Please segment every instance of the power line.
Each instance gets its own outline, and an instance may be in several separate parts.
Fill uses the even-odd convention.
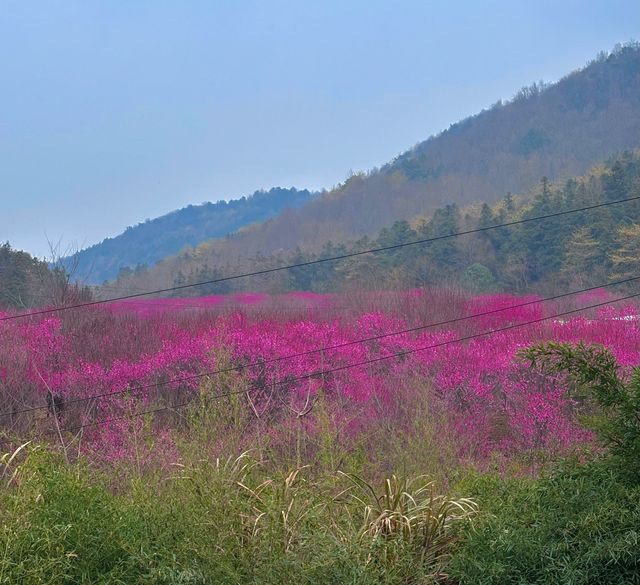
[[[638,297],[640,293],[634,293],[610,301],[606,301],[571,310],[561,312],[551,315],[474,334],[392,354],[369,359],[324,370],[318,370],[295,378],[291,378],[272,383],[273,387],[314,378],[329,374],[379,362],[449,345],[484,337],[557,318],[577,313],[583,311]],[[73,427],[60,428],[61,432],[72,432],[92,426],[97,426],[118,420],[137,417],[164,411],[178,409],[188,405],[193,401],[189,400],[172,406],[167,406],[143,411],[123,416],[115,417]],[[210,397],[216,399],[221,397],[247,393],[253,390],[262,388],[262,386],[256,386],[249,388]]]
[[[233,275],[211,280],[125,295],[108,299],[91,301],[65,306],[39,310],[16,315],[12,315],[0,317],[0,321],[7,321],[27,317],[55,313],[80,308],[90,307],[108,303],[175,291],[249,277],[269,274],[285,270],[310,266],[333,261],[398,249],[410,246],[419,245],[456,237],[489,231],[495,229],[519,225],[566,215],[639,200],[640,196],[628,198],[539,216],[517,220],[496,225],[472,229],[454,233],[417,240],[355,252],[288,265]]]
[[[351,346],[436,327],[453,324],[480,317],[488,316],[509,310],[533,305],[585,293],[604,288],[621,285],[640,280],[639,276],[600,285],[577,290],[517,304],[442,321],[425,324],[405,329],[350,341],[269,359],[220,369],[145,385],[140,385],[113,392],[108,392],[81,398],[65,401],[65,407],[80,403],[126,394],[135,394],[141,391],[199,379],[206,377],[257,367],[265,366],[269,364]],[[0,417],[14,416],[34,411],[48,409],[47,404],[18,410],[8,413],[1,413]]]

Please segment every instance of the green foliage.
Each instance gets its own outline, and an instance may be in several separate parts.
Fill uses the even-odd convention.
[[[451,528],[473,507],[464,500],[452,501],[437,494],[429,484],[411,493],[406,488],[410,482],[398,480],[394,486],[403,490],[402,499],[410,509],[411,546],[371,534],[363,538],[361,517],[371,518],[374,511],[361,499],[335,499],[339,478],[315,473],[308,466],[280,472],[253,457],[251,452],[224,459],[191,456],[172,469],[116,480],[80,462],[68,464],[50,451],[37,448],[3,457],[0,496],[0,583],[41,584],[208,584],[358,584],[381,583],[389,585],[424,582],[434,576],[434,567],[441,568],[451,549]],[[394,556],[394,566],[372,562],[372,553],[378,558]],[[417,550],[422,553],[425,570],[415,563]]]
[[[33,451],[18,473],[15,489],[2,492],[2,547],[4,554],[0,562],[0,583],[111,583],[126,579],[139,563],[135,550],[129,550],[129,544],[142,537],[143,525],[138,525],[136,516],[122,513],[127,509],[123,502],[118,502],[104,487],[90,484],[86,478],[86,471],[78,468],[76,472],[66,468],[61,460],[41,451]]]
[[[531,365],[553,373],[566,373],[576,386],[579,393],[577,398],[592,400],[598,408],[596,415],[589,418],[589,422],[605,443],[624,471],[640,481],[640,367],[635,367],[628,381],[622,376],[619,365],[610,350],[597,345],[587,346],[582,342],[575,345],[564,343],[547,342],[536,345],[523,352],[522,356],[530,361]]]
[[[562,584],[588,585],[594,583],[638,584],[640,580],[640,369],[635,367],[630,378],[623,375],[613,355],[604,347],[555,343],[541,343],[522,352],[523,357],[546,373],[566,375],[573,386],[576,400],[591,402],[597,409],[589,421],[609,449],[603,458],[585,465],[566,463],[554,472],[540,478],[504,478],[486,475],[469,478],[459,487],[477,498],[484,512],[472,530],[466,530],[460,547],[449,568],[459,585]]]
[[[549,585],[640,584],[640,486],[626,483],[614,470],[601,463],[584,466],[568,466],[543,479],[517,478],[506,479],[499,476],[477,476],[465,482],[464,489],[476,498],[483,512],[471,529],[465,530],[461,544],[448,569],[454,581],[460,585]]]
[[[614,267],[615,278],[626,278],[633,277],[639,274],[640,268],[640,223],[634,223],[630,225],[624,225],[619,228],[616,240],[617,245],[611,256]]]
[[[15,250],[7,243],[0,245],[0,309],[8,307],[21,309],[48,303],[63,302],[55,293],[66,284],[66,275],[58,268],[51,269],[45,262],[33,257],[26,252]]]
[[[491,271],[485,266],[479,263],[474,263],[463,272],[461,279],[461,283],[466,289],[475,294],[482,294],[494,291],[496,287],[496,281]]]

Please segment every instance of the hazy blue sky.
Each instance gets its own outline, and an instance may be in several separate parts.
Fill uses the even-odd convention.
[[[345,178],[349,171],[377,166],[430,135],[537,80],[553,81],[618,43],[640,36],[640,2],[636,0],[432,1],[428,0],[250,1],[143,0],[61,1],[0,0],[0,240],[40,255],[47,251],[46,238],[89,245],[136,223],[190,203],[236,197],[270,186],[329,187]]]

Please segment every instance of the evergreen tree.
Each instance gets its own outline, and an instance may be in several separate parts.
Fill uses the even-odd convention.
[[[583,227],[574,231],[566,244],[563,265],[561,271],[564,280],[571,285],[580,287],[594,285],[605,280],[606,265],[607,259],[598,241],[594,239],[589,228]]]
[[[621,227],[618,229],[616,241],[617,245],[611,256],[613,264],[613,277],[616,279],[630,278],[640,276],[640,223],[635,223],[630,225]]]

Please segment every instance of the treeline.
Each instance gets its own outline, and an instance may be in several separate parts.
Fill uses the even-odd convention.
[[[589,286],[640,275],[640,200],[486,231],[479,233],[352,258],[341,261],[291,270],[280,281],[285,289],[322,291],[347,289],[353,287],[408,287],[448,283],[456,283],[476,293],[495,291],[525,292],[533,289],[548,291],[569,287]],[[413,225],[406,221],[400,221],[381,231],[375,239],[363,238],[349,246],[335,246],[329,242],[318,254],[295,253],[279,259],[283,264],[303,262],[319,258],[400,244],[480,228],[486,228],[523,219],[538,217],[592,205],[640,196],[640,154],[627,153],[582,178],[553,185],[544,177],[538,188],[528,197],[507,196],[495,205],[461,208],[453,204],[438,209],[430,219]],[[254,267],[273,263],[255,259]]]
[[[23,251],[13,249],[7,241],[0,246],[0,309],[25,309],[33,307],[48,305],[61,305],[91,298],[91,293],[89,289],[73,282],[70,274],[61,266],[57,265],[51,266],[47,262],[38,259]]]
[[[489,230],[479,233],[330,262],[296,268],[263,276],[220,283],[178,291],[180,295],[222,294],[242,290],[266,290],[272,292],[299,290],[330,292],[352,289],[410,287],[429,285],[456,284],[476,293],[498,291],[521,292],[533,290],[551,291],[574,287],[589,286],[640,274],[640,201],[607,206],[585,212],[573,213],[549,219]],[[485,204],[461,208],[454,204],[437,209],[430,219],[399,221],[381,230],[375,238],[364,237],[347,244],[326,243],[316,252],[297,251],[269,256],[257,255],[240,263],[214,266],[185,255],[171,282],[176,285],[213,280],[231,274],[261,270],[389,246],[551,214],[640,195],[640,153],[626,153],[594,169],[586,176],[554,184],[544,177],[529,195],[518,196],[508,195],[494,205]],[[121,287],[142,286],[144,274],[132,274],[117,281]]]
[[[49,275],[49,270],[47,264],[31,256],[25,252],[14,250],[7,242],[0,246],[0,307],[28,307],[34,304],[42,293],[42,285]]]

